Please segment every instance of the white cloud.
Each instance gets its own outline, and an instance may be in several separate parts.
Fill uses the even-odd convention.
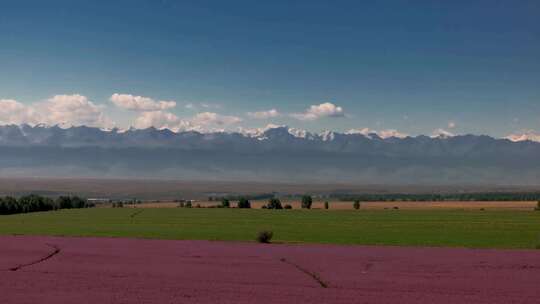
[[[394,129],[388,129],[386,130],[381,130],[377,133],[380,137],[385,138],[395,137],[398,138],[404,138],[408,136],[408,134],[404,133],[402,133]]]
[[[22,124],[26,123],[31,124],[36,124],[40,122],[38,115],[33,108],[25,105],[17,101],[9,99],[0,99],[0,125],[13,124]]]
[[[219,104],[213,103],[203,103],[205,102],[199,103],[195,103],[192,102],[185,104],[184,108],[191,110],[195,110],[203,108],[204,109],[219,109],[223,107]]]
[[[128,94],[121,94],[115,93],[110,97],[110,101],[114,103],[117,107],[128,110],[137,111],[160,111],[170,109],[176,107],[176,101],[156,101],[151,98],[139,96],[135,96]]]
[[[346,132],[346,134],[361,134],[365,136],[369,136],[371,134],[375,134],[382,138],[391,138],[389,137],[404,138],[410,135],[400,132],[394,129],[379,130],[379,131],[368,128],[363,128],[361,129],[352,129]]]
[[[449,121],[447,126],[448,126],[449,129],[452,129],[456,127],[456,123],[453,121]]]
[[[219,131],[223,131],[223,127],[238,123],[241,119],[234,116],[229,116],[208,112],[199,113],[191,118],[185,119],[180,118],[172,113],[164,111],[150,111],[146,112],[143,112],[136,118],[134,126],[137,128],[142,129],[153,127],[160,129],[169,129],[176,132],[181,131],[215,132]]]
[[[520,133],[517,133],[511,134],[503,138],[516,142],[529,140],[531,141],[540,142],[540,133],[537,132],[533,130],[525,130]]]
[[[266,119],[273,118],[277,117],[281,115],[276,109],[271,109],[267,111],[251,112],[249,112],[247,113],[248,117],[255,119]]]
[[[152,127],[159,129],[167,128],[168,129],[174,130],[178,129],[179,125],[181,124],[181,120],[175,115],[171,113],[162,111],[151,111],[147,112],[142,112],[138,118],[137,116],[134,127],[141,129],[144,129]]]
[[[210,112],[202,112],[204,113],[199,113],[190,120],[196,125],[201,125],[205,126],[210,125],[215,125],[224,126],[238,123],[242,121],[242,119],[238,117],[234,116],[221,115],[216,113]]]
[[[103,112],[103,106],[99,106],[90,101],[84,96],[77,94],[72,95],[57,95],[45,101],[28,105],[23,104],[14,100],[0,100],[0,124],[28,124],[32,125],[39,124],[70,126],[78,126],[82,125],[107,128],[114,126],[114,124]]]
[[[200,103],[200,106],[204,108],[209,109],[213,108],[216,109],[220,109],[221,107],[221,105],[213,103]]]
[[[103,113],[103,106],[99,106],[90,101],[84,96],[77,94],[72,95],[57,95],[53,97],[46,102],[38,105],[35,107],[43,109],[46,114],[47,119],[46,120],[48,124],[58,124],[66,126],[81,125],[96,127],[111,127],[115,124]]]
[[[306,121],[310,121],[319,119],[325,117],[343,117],[344,113],[343,108],[332,103],[328,102],[317,105],[313,105],[309,108],[303,113],[297,113],[291,114],[292,117],[301,120]]]
[[[455,136],[455,134],[451,132],[441,128],[440,128],[433,130],[431,137],[434,138],[440,137],[443,138],[447,137],[451,137]]]
[[[250,128],[238,127],[237,130],[238,132],[247,136],[253,137],[257,137],[262,135],[267,131],[271,129],[286,127],[285,128],[288,126],[284,125],[269,124],[265,127],[259,128]]]

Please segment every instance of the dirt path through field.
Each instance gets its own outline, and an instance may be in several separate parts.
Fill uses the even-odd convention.
[[[0,237],[0,302],[5,304],[20,303],[161,303],[491,303],[539,303],[538,284],[540,280],[540,251],[528,250],[477,250],[465,249],[314,245],[290,245],[197,241],[172,241],[99,238],[19,237]]]

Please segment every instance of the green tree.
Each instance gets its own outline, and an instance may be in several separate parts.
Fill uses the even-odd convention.
[[[29,196],[24,196],[19,199],[19,204],[21,205],[23,213],[31,212],[46,211],[53,209],[53,204],[52,200],[41,196],[35,195],[27,195]]]
[[[224,208],[229,208],[230,206],[230,202],[227,198],[223,198],[221,201],[221,206]]]
[[[65,196],[61,196],[57,198],[56,203],[59,209],[69,209],[73,208],[71,197]]]
[[[6,214],[12,214],[21,213],[22,211],[21,205],[19,203],[15,198],[11,197],[8,196],[3,199],[3,201],[5,205],[6,210]]]
[[[304,195],[302,198],[301,207],[307,209],[311,209],[312,204],[313,202],[312,197],[308,195]]]
[[[276,198],[271,198],[273,199],[270,199],[267,205],[267,209],[283,209],[282,205],[280,200]]]
[[[251,204],[250,204],[249,200],[248,200],[245,198],[240,198],[240,199],[237,205],[239,209],[240,208],[246,209],[251,208]]]
[[[3,215],[8,214],[7,211],[8,210],[7,205],[2,197],[1,199],[0,197],[0,215]]]

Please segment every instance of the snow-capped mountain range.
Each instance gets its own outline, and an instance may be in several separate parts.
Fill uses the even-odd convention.
[[[82,146],[113,147],[146,147],[165,146],[182,148],[183,147],[190,147],[198,142],[213,142],[218,145],[224,141],[241,144],[245,142],[285,142],[290,141],[322,144],[337,141],[347,145],[352,145],[356,142],[365,142],[369,140],[376,142],[392,143],[417,141],[418,142],[431,142],[458,141],[466,139],[470,141],[476,141],[481,139],[497,141],[508,144],[508,141],[520,141],[527,142],[526,138],[520,138],[516,140],[504,139],[498,139],[487,136],[465,135],[452,136],[445,134],[440,134],[429,136],[422,135],[413,137],[390,131],[378,133],[369,129],[353,130],[342,133],[331,131],[326,131],[319,133],[313,133],[302,129],[290,128],[286,126],[270,125],[264,128],[254,129],[241,129],[236,132],[216,132],[202,133],[195,131],[185,131],[175,132],[168,129],[158,129],[154,128],[140,129],[131,128],[126,130],[118,129],[104,129],[82,126],[65,127],[40,125],[33,126],[25,125],[8,125],[0,126],[0,146],[34,145],[41,146],[63,146],[67,147]]]
[[[154,178],[262,180],[303,182],[316,181],[379,183],[468,183],[535,184],[540,182],[540,143],[529,141],[514,142],[507,139],[498,139],[481,135],[399,137],[358,131],[343,133],[327,131],[319,134],[281,126],[272,126],[263,129],[234,132],[201,133],[190,131],[177,133],[166,129],[152,129],[104,130],[84,126],[65,128],[50,126],[9,125],[0,127],[0,176],[25,175],[140,177]]]

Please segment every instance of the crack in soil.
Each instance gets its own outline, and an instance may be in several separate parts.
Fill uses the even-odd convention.
[[[21,264],[17,266],[13,267],[8,270],[12,271],[17,271],[23,268],[37,264],[38,264],[47,260],[60,253],[61,249],[57,246],[53,244],[45,244],[48,246],[54,249],[53,251],[46,256],[38,260],[25,264]]]
[[[363,271],[362,270],[362,274],[364,274],[368,273],[368,272],[373,266],[373,264],[371,263],[367,263],[369,264],[366,264]]]
[[[288,259],[282,258],[279,260],[284,263],[288,264],[294,267],[298,270],[309,276],[314,280],[323,288],[329,288],[328,283],[324,282],[321,277],[317,273],[311,272],[308,270],[304,268],[299,265],[287,260]]]

